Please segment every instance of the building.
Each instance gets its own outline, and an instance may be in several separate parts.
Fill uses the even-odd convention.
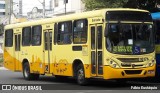
[[[0,0],[0,21],[4,18],[6,13],[5,8],[6,7],[5,0]],[[3,52],[2,48],[3,42],[3,36],[4,35],[0,36],[0,54],[4,53]],[[2,24],[1,22],[0,24]],[[1,30],[2,30],[2,29],[1,28]]]
[[[13,8],[13,12],[17,18],[23,17],[22,16],[22,0],[13,0],[12,2]]]
[[[53,10],[54,8],[53,15],[55,16],[59,15],[70,14],[74,13],[83,12],[85,8],[84,5],[81,0],[54,0],[52,1],[53,3]]]
[[[31,12],[29,12],[27,13],[27,17],[29,20],[32,19],[36,19],[43,18],[43,9],[38,9],[38,7],[34,7]]]
[[[4,0],[5,2],[5,17],[3,17],[0,21],[0,23],[5,25],[8,24],[12,23],[23,22],[27,20],[25,18],[22,14],[22,0]]]
[[[5,11],[5,5],[6,7],[5,2],[5,0],[0,0],[0,18],[6,17],[5,16],[6,12]]]
[[[6,17],[8,17],[13,14],[18,18],[22,16],[22,0],[5,0],[5,4],[6,4],[5,8],[6,14],[5,12]]]
[[[71,14],[76,13],[83,12],[85,8],[84,5],[81,0],[50,0],[49,3],[49,9],[45,9],[45,18],[56,16],[64,15],[67,14]],[[34,7],[31,12],[28,12],[27,15],[28,19],[38,19],[43,18],[43,9],[39,9],[36,7]]]

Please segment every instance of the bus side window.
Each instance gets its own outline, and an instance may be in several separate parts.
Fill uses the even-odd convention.
[[[58,32],[57,43],[60,44],[71,44],[72,40],[71,42],[72,30],[72,21],[66,21],[68,22],[64,22],[58,23]]]
[[[33,26],[32,29],[32,45],[35,46],[41,45],[41,38],[42,32],[42,28],[39,24],[39,26]]]
[[[76,43],[86,43],[87,41],[87,35],[88,23],[86,19],[82,19],[80,20],[76,20],[74,21],[74,25],[73,29],[74,27],[73,32],[73,42]]]
[[[29,46],[31,42],[31,27],[24,27],[22,31],[22,45],[25,46]]]
[[[6,30],[5,33],[5,46],[8,47],[12,47],[13,45],[13,29],[9,29],[11,30]]]

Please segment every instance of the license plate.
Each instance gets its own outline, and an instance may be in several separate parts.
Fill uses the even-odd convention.
[[[154,74],[154,70],[148,70],[148,74]]]

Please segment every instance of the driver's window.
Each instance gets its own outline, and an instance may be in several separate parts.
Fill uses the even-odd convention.
[[[111,24],[110,27],[110,33],[109,37],[111,42],[114,46],[118,44],[119,40],[119,32],[118,25],[116,24]]]
[[[151,39],[147,37],[150,37],[151,34],[150,33],[152,29],[152,25],[144,25],[143,28],[143,30],[141,31],[143,39],[146,41],[150,41],[147,39]]]
[[[112,25],[110,25],[110,29],[111,33],[114,33],[118,32],[118,25],[114,24]]]

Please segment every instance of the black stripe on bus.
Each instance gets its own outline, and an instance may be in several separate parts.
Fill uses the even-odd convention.
[[[82,46],[72,46],[72,50],[75,51],[82,51]]]

